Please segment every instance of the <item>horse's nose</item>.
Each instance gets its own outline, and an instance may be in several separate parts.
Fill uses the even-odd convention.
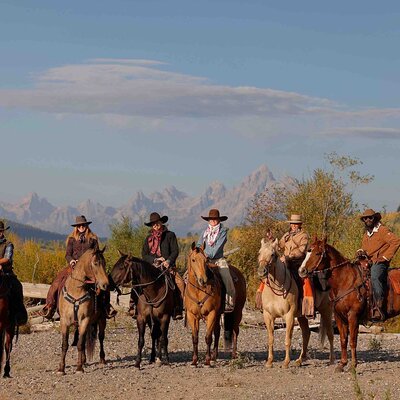
[[[103,284],[99,284],[100,289],[104,291],[106,291],[109,285],[106,283],[101,283]]]

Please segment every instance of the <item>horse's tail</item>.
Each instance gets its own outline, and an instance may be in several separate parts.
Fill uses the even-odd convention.
[[[234,323],[235,313],[233,312],[229,312],[231,313],[224,313],[224,351],[228,351],[232,349],[232,342]]]
[[[321,349],[323,349],[324,348],[325,340],[327,336],[327,332],[328,326],[327,328],[325,321],[324,323],[324,318],[321,317],[319,331],[319,337]]]
[[[1,329],[0,332],[0,373],[2,369],[3,359],[4,350],[5,338],[5,329]]]
[[[92,361],[96,343],[98,326],[97,322],[96,322],[89,325],[88,330],[86,336],[86,345],[87,357],[89,361]]]

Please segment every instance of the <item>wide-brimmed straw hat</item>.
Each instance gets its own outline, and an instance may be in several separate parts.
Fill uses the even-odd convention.
[[[303,223],[302,218],[300,214],[292,214],[290,217],[290,219],[286,221],[292,224],[301,224]]]
[[[228,219],[228,217],[226,216],[220,216],[220,213],[218,209],[210,209],[209,214],[207,217],[203,216],[201,216],[201,218],[207,221],[211,220],[212,219],[216,219],[222,221],[224,221]]]
[[[366,217],[376,217],[374,218],[378,221],[380,221],[382,217],[380,213],[375,211],[372,209],[366,209],[360,217],[361,220]]]
[[[161,217],[159,213],[155,212],[152,212],[150,215],[149,222],[147,222],[143,223],[147,226],[151,226],[155,223],[159,221],[163,224],[165,224],[168,220],[168,216],[165,216]]]
[[[11,227],[9,226],[5,227],[5,225],[3,221],[0,221],[0,231],[4,231],[9,229]]]
[[[74,227],[82,225],[88,225],[92,223],[92,221],[87,221],[86,217],[83,215],[79,216],[77,216],[75,220],[75,223],[70,226],[72,226]]]

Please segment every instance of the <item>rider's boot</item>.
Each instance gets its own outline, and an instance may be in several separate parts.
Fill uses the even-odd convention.
[[[233,312],[235,306],[233,297],[226,294],[225,297],[225,308],[224,312],[226,313]]]
[[[371,320],[374,322],[382,322],[386,320],[386,318],[385,313],[383,305],[383,300],[377,300],[376,303],[375,307],[373,309],[372,316]]]
[[[183,319],[183,302],[179,291],[176,287],[174,291],[174,305],[173,320],[179,320]]]

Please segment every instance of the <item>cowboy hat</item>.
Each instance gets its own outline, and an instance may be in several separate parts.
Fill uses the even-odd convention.
[[[361,220],[366,217],[376,217],[374,218],[378,221],[380,221],[382,217],[380,213],[378,212],[376,212],[372,209],[366,209],[360,217]]]
[[[220,221],[224,221],[228,219],[228,217],[226,216],[220,216],[220,213],[218,209],[210,209],[208,217],[202,216],[200,217],[203,219],[207,221],[211,220],[212,219],[216,219]]]
[[[77,216],[75,220],[75,223],[71,225],[71,226],[75,227],[81,225],[88,225],[92,223],[92,221],[87,221],[85,216],[81,215],[82,216]]]
[[[161,217],[159,213],[155,212],[153,212],[150,214],[150,218],[149,222],[145,223],[147,222],[144,223],[145,225],[150,227],[151,226],[155,223],[159,221],[163,224],[165,224],[168,220],[168,216],[165,216]]]
[[[290,217],[290,219],[286,221],[292,224],[302,224],[303,222],[300,214],[292,214]]]
[[[4,231],[9,229],[11,227],[9,226],[5,227],[5,225],[3,221],[0,221],[0,231]]]

